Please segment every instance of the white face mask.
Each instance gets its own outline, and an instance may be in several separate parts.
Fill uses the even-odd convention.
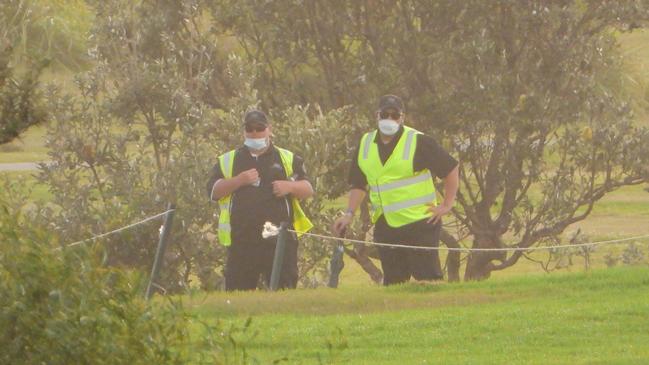
[[[389,136],[391,136],[397,133],[399,129],[399,125],[400,126],[398,122],[391,119],[382,119],[378,121],[378,127],[382,134]]]
[[[263,137],[265,138],[245,138],[244,145],[248,147],[249,149],[254,150],[261,150],[267,147],[268,145],[267,138]]]

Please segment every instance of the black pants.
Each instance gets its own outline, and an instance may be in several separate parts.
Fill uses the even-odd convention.
[[[260,276],[265,284],[269,286],[276,244],[276,237],[273,238],[242,241],[233,240],[232,244],[228,249],[228,254],[224,273],[226,290],[228,291],[241,290],[255,290],[259,282]],[[280,278],[279,287],[283,289],[296,287],[298,278],[297,255],[297,240],[289,235],[286,246]]]
[[[439,252],[435,250],[419,250],[415,249],[382,247],[378,247],[384,278],[384,286],[406,282],[412,277],[418,280],[439,280],[443,278],[439,257]],[[389,227],[382,216],[375,226],[374,233],[374,240],[378,242],[411,246],[438,247],[441,227],[441,223],[433,224],[426,223],[426,219],[397,228]]]

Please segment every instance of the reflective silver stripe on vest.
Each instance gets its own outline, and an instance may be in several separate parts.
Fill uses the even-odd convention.
[[[383,212],[388,213],[415,206],[427,203],[431,203],[435,201],[435,193],[432,193],[425,196],[413,199],[403,201],[383,206]]]
[[[219,208],[221,211],[225,211],[229,209],[229,204],[219,204]]]
[[[367,135],[363,148],[363,152],[362,159],[367,159],[369,155],[369,152],[371,144],[374,140],[375,139],[376,131],[373,131]]]
[[[398,188],[416,184],[422,182],[432,179],[432,176],[428,170],[426,173],[412,177],[385,184],[377,186],[371,184],[370,188],[372,192],[383,192]]]
[[[406,140],[402,158],[404,159],[402,160],[408,160],[409,158],[411,148],[413,140],[413,138],[416,132],[415,130],[409,130],[408,133]]]
[[[230,231],[231,229],[231,227],[229,223],[219,223],[218,226],[218,230],[221,231]]]
[[[223,162],[224,166],[223,167],[224,174],[226,178],[230,178],[232,177],[231,166],[232,155],[234,155],[234,151],[230,151],[224,155]]]

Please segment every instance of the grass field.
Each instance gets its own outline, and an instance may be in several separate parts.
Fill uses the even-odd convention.
[[[36,171],[14,171],[10,172],[0,172],[0,183],[4,183],[5,179],[25,193],[33,200],[46,202],[47,201],[51,201],[52,197],[51,193],[49,191],[47,186],[43,184],[39,184],[35,177]]]
[[[245,346],[249,354],[264,364],[286,357],[289,364],[317,364],[319,356],[324,363],[377,364],[647,364],[649,358],[649,267],[641,266],[598,270],[586,273],[534,275],[475,283],[427,285],[414,283],[387,288],[373,286],[349,287],[338,289],[308,289],[278,293],[259,292],[249,293],[215,293],[188,299],[186,305],[204,320],[212,321],[221,320],[225,326],[234,325],[240,326],[250,317],[252,323],[246,334],[235,338]]]
[[[46,129],[43,125],[31,128],[19,138],[7,144],[0,145],[0,163],[36,162],[45,161],[48,159],[47,153],[47,149],[45,146],[45,139]]]
[[[620,51],[624,58],[624,66],[627,73],[625,81],[625,87],[633,99],[632,104],[636,117],[637,122],[645,125],[649,124],[649,115],[648,111],[649,105],[649,93],[646,92],[649,85],[649,47],[647,46],[649,39],[649,31],[645,30],[639,30],[629,33],[624,33],[619,35],[620,43]]]

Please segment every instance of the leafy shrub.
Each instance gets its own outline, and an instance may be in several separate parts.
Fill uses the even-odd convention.
[[[170,301],[158,306],[145,302],[142,296],[142,280],[138,274],[104,266],[100,246],[93,249],[79,246],[61,250],[54,249],[59,243],[57,236],[0,200],[0,342],[2,346],[0,353],[0,364],[71,364],[76,363],[99,364],[183,364],[196,354],[190,348],[188,317],[179,303]]]

